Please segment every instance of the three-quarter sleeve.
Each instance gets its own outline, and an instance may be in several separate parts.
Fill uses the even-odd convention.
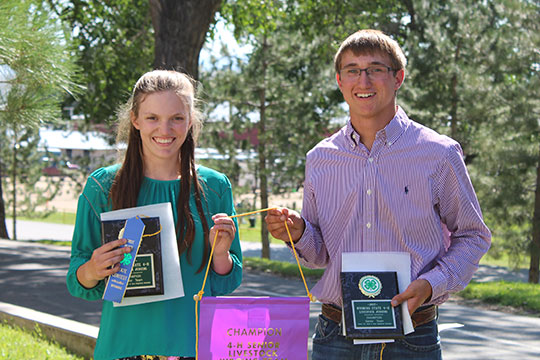
[[[233,264],[231,271],[227,274],[222,275],[218,274],[212,270],[210,278],[212,295],[216,296],[229,294],[235,290],[240,284],[242,280],[242,255],[239,237],[238,224],[236,218],[233,218],[237,230],[229,251]],[[234,206],[231,183],[224,174],[220,184],[219,196],[211,198],[218,203],[210,205],[216,210],[215,213],[221,212],[230,215],[235,215],[236,213]]]
[[[67,287],[71,295],[88,300],[97,300],[101,299],[105,286],[105,280],[100,281],[95,287],[88,289],[81,285],[77,278],[76,272],[80,266],[89,261],[94,250],[101,246],[101,229],[100,214],[107,205],[107,198],[105,189],[98,179],[94,176],[90,176],[81,195],[79,197],[77,208],[76,220],[72,239],[72,243],[70,263],[66,279]]]

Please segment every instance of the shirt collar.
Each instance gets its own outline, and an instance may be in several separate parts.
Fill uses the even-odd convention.
[[[391,146],[396,141],[409,125],[410,120],[403,109],[398,105],[396,113],[393,119],[382,129],[377,133],[376,138],[382,141],[385,141],[388,146]],[[355,130],[352,125],[350,118],[346,126],[345,130],[346,140],[350,145],[352,147],[360,145],[360,136]]]
[[[398,107],[397,111],[393,119],[389,122],[385,128],[380,131],[385,131],[387,145],[389,146],[396,142],[401,135],[407,128],[409,126],[410,120],[404,110],[399,106]]]
[[[350,118],[346,126],[345,131],[346,137],[345,137],[348,144],[352,147],[353,147],[357,146],[360,142],[360,136],[355,130],[352,125]]]

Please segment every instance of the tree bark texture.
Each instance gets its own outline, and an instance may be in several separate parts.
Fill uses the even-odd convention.
[[[5,206],[4,199],[3,201],[3,197],[2,180],[1,182],[2,174],[2,166],[0,163],[0,238],[7,239],[9,239],[6,223]]]
[[[16,209],[17,200],[16,195],[17,173],[17,155],[18,135],[16,131],[14,135],[15,140],[13,148],[13,157],[12,180],[12,215],[13,231],[13,235],[12,239],[17,240],[16,224],[16,220],[17,216]]]
[[[262,86],[259,90],[259,111],[260,117],[258,125],[258,131],[259,141],[258,145],[259,167],[260,190],[261,208],[263,209],[268,208],[268,179],[266,169],[266,165],[267,161],[266,156],[266,139],[264,136],[266,129],[266,77],[267,68],[266,51],[267,48],[266,35],[263,40],[262,71]],[[270,259],[270,247],[269,236],[267,226],[261,213],[261,236],[262,248],[261,257],[264,258]]]
[[[214,20],[215,13],[221,4],[221,0],[149,0],[155,39],[154,68],[159,69],[177,70],[188,74],[197,80],[198,74],[199,54],[204,44],[209,27]]]
[[[265,143],[261,139],[260,135],[264,134],[266,125],[265,122],[265,114],[266,106],[264,101],[265,99],[265,90],[264,88],[260,90],[261,97],[260,118],[258,126],[259,142],[258,146],[259,166],[260,193],[261,207],[263,209],[268,208],[268,180],[266,172],[266,154]],[[264,258],[270,259],[270,248],[268,230],[264,217],[261,213],[261,236],[262,248],[261,257]]]
[[[458,87],[458,76],[455,72],[452,77],[451,86],[451,107],[450,111],[451,123],[451,130],[450,137],[454,139],[458,139],[458,110],[459,106]],[[460,59],[460,44],[458,44],[456,48],[454,56],[455,64],[458,64]]]
[[[539,269],[540,271],[540,145],[539,148],[537,170],[536,179],[535,202],[533,217],[532,241],[531,246],[530,253],[530,257],[529,282],[532,283],[538,284],[540,280]]]

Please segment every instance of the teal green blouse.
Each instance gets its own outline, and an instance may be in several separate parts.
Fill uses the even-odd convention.
[[[96,360],[118,358],[139,355],[158,355],[195,357],[195,303],[192,297],[201,289],[205,271],[196,272],[201,263],[203,248],[203,231],[193,196],[190,200],[190,206],[196,227],[196,235],[191,254],[191,262],[187,260],[186,251],[180,255],[181,270],[185,296],[180,298],[138,305],[115,307],[108,301],[103,301],[100,329],[94,354]],[[73,237],[70,265],[67,277],[67,287],[72,295],[88,300],[101,300],[105,285],[103,280],[95,288],[87,289],[78,282],[76,272],[79,267],[90,259],[93,251],[101,245],[100,213],[112,210],[108,197],[109,190],[119,165],[99,169],[91,174],[78,201],[76,221]],[[226,176],[211,169],[199,165],[197,172],[203,186],[204,194],[202,201],[205,214],[209,227],[213,226],[212,215],[219,213],[235,214],[230,182]],[[204,296],[228,295],[240,285],[242,277],[242,257],[238,231],[229,251],[234,262],[230,274],[221,275],[210,270],[204,291]],[[167,202],[171,202],[175,221],[177,221],[176,203],[180,189],[180,180],[160,181],[145,177],[138,198],[138,206]]]

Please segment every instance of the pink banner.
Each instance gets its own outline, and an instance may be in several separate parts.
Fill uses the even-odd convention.
[[[287,297],[281,298],[259,297],[203,297],[200,304],[199,339],[199,360],[290,360],[307,359],[307,348],[309,325],[309,297]]]

